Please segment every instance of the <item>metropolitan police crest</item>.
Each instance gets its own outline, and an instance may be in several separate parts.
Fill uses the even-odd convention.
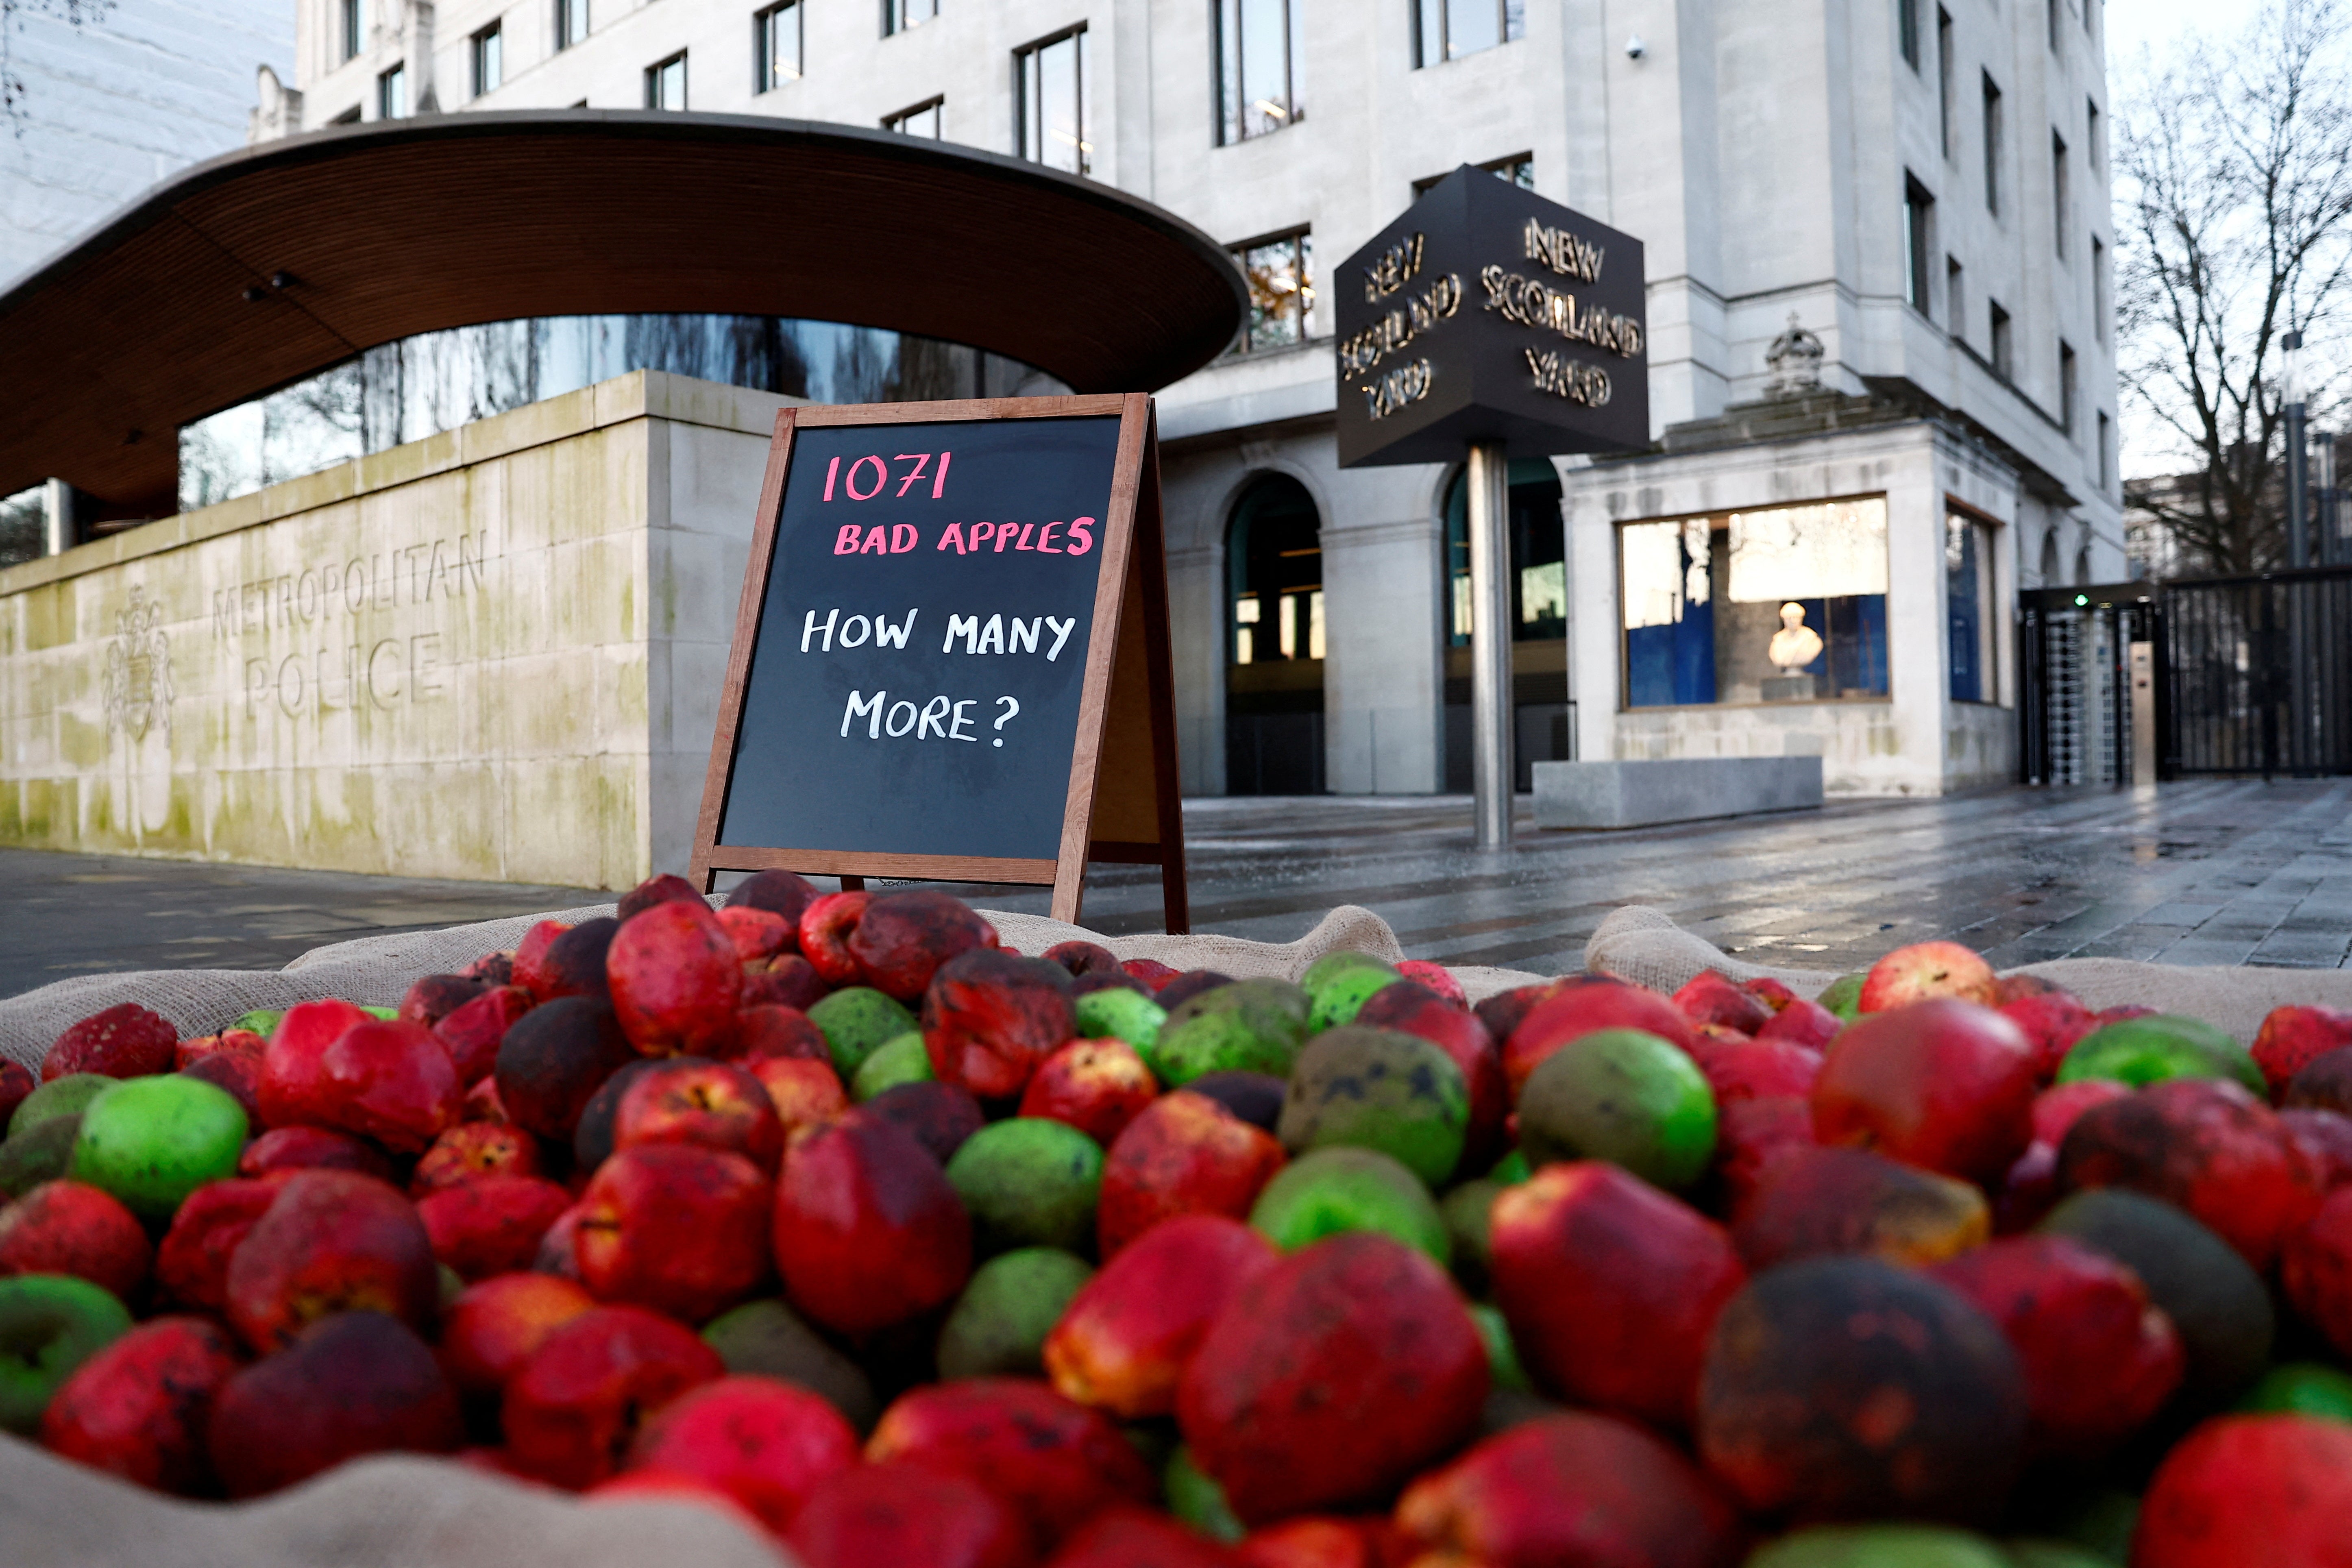
[[[134,742],[143,740],[151,728],[160,728],[169,738],[173,696],[168,634],[161,629],[161,605],[145,597],[142,586],[132,586],[128,605],[116,615],[116,636],[108,642],[103,676],[104,710],[109,731],[126,733]]]

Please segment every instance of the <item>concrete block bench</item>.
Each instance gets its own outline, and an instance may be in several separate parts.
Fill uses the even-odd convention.
[[[1822,759],[1818,756],[1750,758],[1704,758],[1648,761],[1545,762],[1532,764],[1535,822],[1541,828],[1620,828],[1817,806],[1823,802]]]

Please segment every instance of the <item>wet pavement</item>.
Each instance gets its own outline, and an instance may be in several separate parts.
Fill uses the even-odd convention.
[[[2183,782],[2150,791],[2009,789],[1931,800],[1842,802],[1813,811],[1612,832],[1536,832],[1523,806],[1519,847],[1505,856],[1473,850],[1467,797],[1253,798],[1186,802],[1193,927],[1273,941],[1297,938],[1335,904],[1360,903],[1385,917],[1414,956],[1556,972],[1578,967],[1585,938],[1612,908],[1650,903],[1727,950],[1760,962],[1845,971],[1907,942],[1950,936],[1985,951],[1999,967],[2064,956],[2117,956],[2179,963],[2342,967],[2352,963],[2352,780]],[[0,995],[89,971],[162,967],[276,967],[312,946],[353,937],[595,902],[583,890],[0,850],[5,939],[0,942]],[[1106,866],[1091,880],[1085,923],[1114,934],[1160,929],[1157,874]],[[1044,913],[1044,889],[969,889],[977,902]]]

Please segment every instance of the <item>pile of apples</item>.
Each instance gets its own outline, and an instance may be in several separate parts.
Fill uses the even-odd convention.
[[[716,910],[677,877],[645,883],[609,919],[536,927],[515,952],[416,982],[396,1010],[315,1000],[194,1040],[135,1005],[78,1022],[31,1074],[0,1068],[0,1426],[138,1484],[190,1498],[254,1498],[371,1453],[435,1453],[539,1487],[706,1504],[787,1545],[808,1568],[2085,1568],[2343,1563],[2352,1519],[2352,1013],[2280,1007],[2249,1047],[2195,1020],[2086,1005],[1945,942],[1903,948],[1815,1000],[1706,973],[1671,997],[1604,975],[1574,975],[1468,1004],[1444,968],[1334,953],[1293,984],[1171,970],[1077,942],[1023,958],[966,905],[933,890],[832,893],[770,871]]]

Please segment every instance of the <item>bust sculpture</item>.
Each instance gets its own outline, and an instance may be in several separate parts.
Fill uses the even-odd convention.
[[[1820,391],[1825,349],[1821,338],[1802,326],[1798,312],[1790,311],[1787,329],[1769,344],[1764,359],[1771,374],[1764,394],[1769,398],[1803,396]]]
[[[1819,634],[1804,624],[1805,610],[1800,603],[1787,602],[1780,609],[1781,629],[1769,639],[1769,659],[1784,676],[1796,674],[1820,658],[1824,644]]]

